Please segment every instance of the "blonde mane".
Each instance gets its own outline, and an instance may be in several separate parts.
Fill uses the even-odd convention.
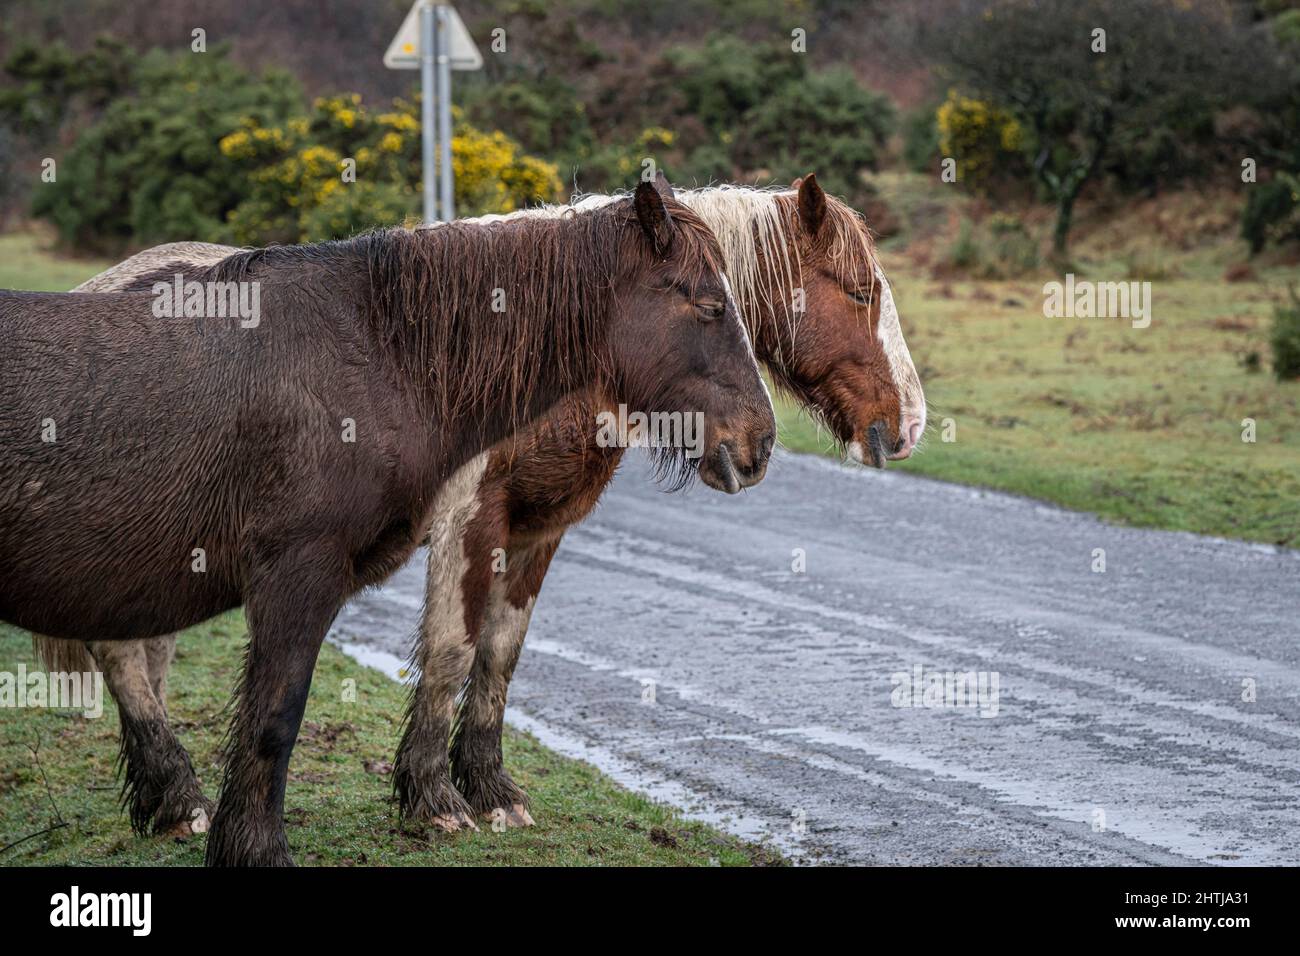
[[[789,187],[756,187],[740,185],[721,185],[675,190],[675,197],[698,214],[713,233],[722,249],[724,269],[751,340],[756,340],[761,317],[769,316],[788,322],[790,342],[794,341],[802,313],[794,310],[794,291],[803,285],[803,263],[797,243],[791,240],[797,225],[797,193]],[[844,202],[827,195],[824,229],[829,231],[825,244],[828,263],[839,270],[844,281],[873,288],[884,277],[873,240],[863,218]],[[609,194],[576,194],[568,204],[543,204],[505,214],[490,214],[461,222],[488,223],[523,217],[559,218],[593,210],[632,196],[629,192]],[[870,266],[870,276],[858,275],[858,263],[864,258]]]

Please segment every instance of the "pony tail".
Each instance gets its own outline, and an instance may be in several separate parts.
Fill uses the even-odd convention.
[[[33,634],[32,639],[34,653],[43,664],[48,673],[91,673],[100,671],[84,640],[54,638]]]

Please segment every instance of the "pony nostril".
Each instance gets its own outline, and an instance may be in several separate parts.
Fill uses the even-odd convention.
[[[756,458],[756,462],[763,462],[768,459],[774,446],[775,436],[773,432],[769,432],[759,440],[759,452]]]
[[[918,419],[903,423],[899,430],[898,437],[888,457],[892,460],[899,460],[909,457],[916,446],[923,429],[923,422]]]

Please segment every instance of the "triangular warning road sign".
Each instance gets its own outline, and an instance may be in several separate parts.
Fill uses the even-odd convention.
[[[383,61],[385,66],[392,69],[417,69],[420,65],[420,9],[423,4],[422,0],[416,0],[384,55]],[[476,70],[482,68],[483,60],[475,43],[454,7],[448,4],[442,4],[447,10],[448,42],[451,68],[457,70]]]

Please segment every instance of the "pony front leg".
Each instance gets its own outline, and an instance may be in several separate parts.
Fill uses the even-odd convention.
[[[426,823],[448,832],[477,828],[471,808],[456,790],[451,780],[448,753],[457,696],[464,686],[474,656],[473,637],[466,621],[475,619],[490,580],[491,569],[481,547],[470,544],[470,526],[496,528],[505,518],[494,506],[481,513],[479,494],[487,456],[481,455],[463,467],[440,490],[433,509],[435,520],[430,528],[425,603],[413,660],[421,673],[408,705],[404,730],[395,761],[393,781],[401,818]]]
[[[159,686],[150,679],[149,646],[153,641],[131,640],[127,641],[91,641],[85,642],[118,705],[121,729],[119,766],[124,769],[123,794],[133,828],[140,836],[149,833],[179,837],[207,831],[215,806],[202,792],[188,753],[175,737],[168,723],[164,701],[156,695]]]
[[[419,682],[412,692],[406,723],[395,761],[393,783],[402,820],[428,824],[447,832],[477,828],[472,810],[455,788],[451,779],[448,752],[457,695],[463,686],[473,659],[473,649],[467,642],[463,625],[433,616],[427,608],[416,656],[420,670]]]
[[[501,742],[508,687],[521,651],[537,594],[561,538],[557,537],[508,555],[506,572],[495,577],[489,592],[481,633],[475,645],[473,668],[462,701],[451,757],[456,787],[476,813],[509,827],[533,825],[534,821],[529,812],[529,798],[504,769]]]
[[[318,575],[310,578],[311,558],[299,552],[278,565],[284,572],[259,575],[246,606],[250,635],[242,679],[236,693],[238,704],[228,737],[225,776],[207,844],[206,863],[210,866],[293,866],[283,824],[284,797],[289,760],[296,741],[321,644],[340,605],[345,588],[317,564]]]

